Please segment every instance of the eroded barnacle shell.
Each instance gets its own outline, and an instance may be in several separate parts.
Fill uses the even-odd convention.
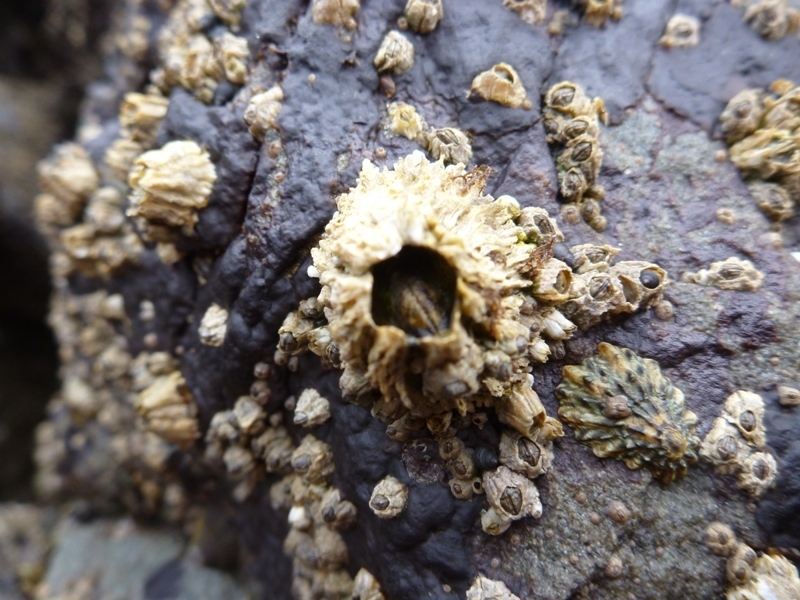
[[[793,599],[800,598],[800,578],[796,567],[786,558],[777,554],[765,554],[754,560],[749,570],[749,577],[746,582],[742,584],[732,581],[734,585],[727,590],[726,600],[752,600]]]
[[[517,72],[509,65],[505,63],[500,63],[489,69],[479,74],[473,79],[469,96],[481,98],[488,101],[493,101],[508,107],[530,109],[532,105],[528,99],[525,89]]]
[[[375,515],[382,519],[394,518],[404,511],[408,502],[408,488],[393,476],[388,476],[377,483],[370,497],[369,505]]]
[[[532,440],[512,431],[504,431],[501,436],[499,448],[500,453],[499,458],[501,463],[514,471],[532,479],[546,472],[552,465],[553,457],[552,442],[543,442]]]
[[[215,303],[212,303],[204,314],[198,329],[198,333],[201,343],[209,346],[216,347],[222,346],[224,342],[229,317],[229,313],[226,309]]]
[[[747,89],[738,93],[729,101],[720,117],[721,128],[726,137],[728,144],[732,144],[748,136],[757,130],[764,113],[764,94],[762,90],[754,89]]]
[[[766,442],[766,434],[763,421],[765,409],[763,399],[757,394],[741,390],[730,395],[724,405],[723,417],[738,429],[742,437],[751,445],[755,447],[762,447]]]
[[[750,24],[751,28],[763,37],[769,40],[778,40],[800,29],[800,11],[792,7],[787,0],[760,0],[749,5],[745,11],[743,20]]]
[[[577,439],[591,446],[595,456],[619,458],[631,469],[647,467],[660,482],[668,483],[685,474],[689,464],[696,462],[699,440],[695,435],[696,415],[685,408],[682,392],[663,376],[657,363],[649,359],[643,359],[630,350],[602,342],[598,346],[598,354],[585,360],[580,366],[569,365],[563,368],[564,379],[555,391],[560,403],[559,415],[574,431]],[[630,409],[625,411],[623,403]]]
[[[414,63],[414,45],[402,33],[393,30],[386,34],[380,46],[373,63],[379,73],[390,72],[396,74],[401,74],[410,70]]]
[[[741,436],[737,427],[721,417],[714,420],[713,426],[702,442],[700,450],[700,457],[714,465],[716,472],[726,474],[736,473],[740,471],[742,458],[748,454],[745,441]]]
[[[217,17],[232,28],[233,30],[237,30],[241,20],[241,14],[247,3],[247,0],[208,0],[208,3]]]
[[[750,261],[731,257],[723,261],[712,263],[708,269],[704,269],[694,273],[685,273],[682,278],[686,282],[709,286],[713,286],[723,290],[744,291],[753,292],[759,289],[763,280],[763,274],[755,268]]]
[[[409,26],[416,32],[422,34],[429,33],[435,29],[444,15],[442,0],[408,0],[405,9],[405,18]]]
[[[277,118],[283,106],[284,95],[281,87],[277,84],[266,91],[258,93],[252,96],[244,113],[244,120],[249,128],[250,133],[258,140],[263,141],[267,131],[277,128]]]
[[[795,215],[795,204],[786,188],[780,184],[765,182],[753,182],[747,185],[759,207],[771,220],[779,222],[787,220],[791,218]]]
[[[163,234],[155,232],[160,228],[182,228],[186,232],[190,233],[198,219],[197,212],[207,205],[216,177],[216,171],[207,153],[194,141],[172,141],[159,149],[143,153],[135,162],[129,176],[129,183],[132,189],[127,215],[142,219],[145,224],[143,235],[153,241],[171,241],[162,238]]]
[[[313,0],[311,7],[312,20],[318,24],[330,24],[336,26],[344,25],[347,29],[355,29],[357,25],[356,14],[360,7],[360,0]]]
[[[291,458],[291,465],[295,472],[301,474],[306,481],[313,484],[321,484],[326,482],[334,472],[334,467],[331,448],[328,444],[309,434],[305,436],[301,443],[293,452]]]
[[[700,21],[695,17],[682,14],[675,14],[668,21],[664,35],[658,41],[659,45],[669,49],[676,48],[689,48],[697,46],[700,41]]]
[[[553,243],[563,242],[564,237],[556,223],[549,215],[545,209],[538,207],[527,207],[520,210],[520,214],[517,220],[517,224],[522,228],[526,241],[540,246],[544,246]]]
[[[401,135],[411,140],[416,140],[420,139],[426,127],[425,122],[413,106],[403,102],[392,102],[387,107],[387,113],[388,117],[386,125],[388,131],[394,135]]]
[[[536,274],[534,279],[533,294],[536,299],[552,303],[560,303],[566,301],[569,297],[573,278],[572,271],[568,265],[560,260],[553,258],[544,264]]]
[[[191,393],[186,386],[184,378],[178,370],[159,377],[149,386],[140,392],[135,404],[135,409],[144,422],[148,430],[181,448],[191,447],[200,436],[197,409]]]
[[[584,12],[584,20],[588,23],[596,27],[602,27],[609,18],[616,21],[620,19],[622,15],[622,4],[623,0],[583,0]]]
[[[713,522],[706,528],[706,543],[712,553],[721,556],[730,556],[735,550],[737,546],[737,542],[736,537],[732,529],[726,524],[719,522]]]
[[[425,136],[425,146],[433,158],[437,160],[442,160],[446,165],[461,163],[467,165],[472,157],[472,151],[470,141],[466,134],[457,128],[446,127],[432,130]]]
[[[385,597],[381,590],[378,580],[368,571],[362,567],[355,576],[352,595],[352,600],[385,600]]]
[[[742,463],[742,468],[739,474],[737,482],[738,487],[754,498],[759,498],[772,486],[777,476],[777,464],[773,456],[768,452],[754,452],[745,459]]]
[[[303,427],[313,427],[321,424],[330,419],[330,405],[328,400],[320,395],[314,388],[308,388],[302,392],[297,401],[293,419],[294,423]]]
[[[504,582],[490,579],[482,575],[478,575],[472,583],[466,594],[467,600],[519,600],[521,599],[510,591]]]
[[[233,415],[236,420],[238,430],[248,436],[255,436],[262,432],[266,426],[266,413],[263,408],[254,399],[249,396],[240,396],[234,405],[233,411]]]
[[[482,514],[481,522],[484,531],[492,535],[498,535],[507,529],[511,522],[529,516],[536,518],[540,517],[542,513],[542,507],[536,487],[530,480],[502,465],[495,470],[485,473],[483,477],[483,485],[490,508]]]
[[[503,6],[508,9],[513,11],[519,14],[520,18],[531,25],[539,25],[544,19],[546,14],[547,0],[503,0]]]

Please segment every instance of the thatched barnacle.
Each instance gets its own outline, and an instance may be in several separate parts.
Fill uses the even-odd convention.
[[[356,14],[360,7],[360,0],[313,0],[311,7],[312,20],[318,24],[330,24],[336,26],[344,25],[347,29],[355,29],[357,25]]]
[[[509,107],[529,110],[532,106],[527,97],[526,91],[516,70],[506,63],[500,63],[479,74],[473,79],[470,91],[467,95],[471,98],[477,98],[498,103]]]
[[[743,20],[749,23],[752,29],[767,40],[778,40],[800,29],[800,11],[790,5],[788,0],[760,0],[749,5],[745,11]]]
[[[403,34],[397,31],[390,31],[383,39],[373,63],[379,73],[388,72],[396,74],[401,74],[407,72],[414,65],[414,46]]]
[[[663,376],[657,363],[649,359],[643,359],[630,350],[602,342],[598,346],[598,354],[585,360],[581,365],[564,367],[564,379],[555,391],[560,403],[559,416],[574,429],[577,439],[591,446],[595,456],[620,458],[631,470],[646,466],[660,482],[668,483],[685,474],[689,464],[696,461],[699,441],[694,432],[697,416],[685,408],[682,392]]]
[[[408,25],[416,32],[422,34],[429,33],[435,29],[444,15],[442,0],[408,0],[405,9],[405,19]]]

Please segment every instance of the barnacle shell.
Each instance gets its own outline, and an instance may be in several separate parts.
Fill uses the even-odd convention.
[[[414,46],[404,35],[397,31],[392,30],[384,38],[378,51],[373,63],[380,74],[387,71],[397,74],[401,74],[406,72],[413,66],[414,60]]]
[[[408,498],[408,488],[398,480],[391,476],[387,476],[376,485],[372,492],[369,504],[373,512],[380,518],[394,518],[406,509]]]
[[[472,152],[471,145],[467,136],[460,130],[456,128],[445,127],[431,130],[425,138],[425,144],[432,157],[437,160],[441,160],[446,164],[451,164],[462,163],[466,165],[472,157]]]
[[[482,575],[478,575],[466,593],[467,600],[520,600],[519,597],[512,593],[503,581],[493,580]]]
[[[215,169],[207,153],[193,141],[172,141],[159,149],[143,153],[135,162],[129,176],[129,183],[132,189],[128,216],[142,218],[148,226],[184,227],[190,233],[198,219],[197,212],[206,206],[216,177]]]
[[[254,95],[250,100],[244,114],[244,120],[247,124],[250,132],[256,139],[263,141],[265,135],[268,130],[277,128],[276,121],[283,104],[284,95],[281,87],[277,84],[268,90]]]
[[[149,430],[182,448],[191,447],[200,435],[197,417],[197,408],[191,394],[185,385],[185,381],[179,370],[159,377],[149,386],[140,393],[135,405],[136,411],[143,420]]]
[[[305,436],[301,443],[294,451],[291,458],[291,464],[296,473],[300,473],[307,482],[314,484],[323,484],[333,475],[334,468],[331,449],[329,445],[309,434]]]
[[[700,21],[695,17],[682,14],[677,14],[672,16],[667,24],[664,35],[660,39],[658,43],[662,46],[669,49],[676,48],[690,48],[698,45],[700,41]]]
[[[742,464],[742,469],[739,475],[737,482],[738,487],[754,498],[758,498],[764,494],[773,484],[777,476],[777,465],[773,456],[768,452],[754,452],[745,459]]]
[[[721,129],[726,134],[729,145],[736,142],[755,132],[758,128],[764,113],[764,95],[762,91],[757,89],[747,89],[738,93],[729,101],[720,117]]]
[[[581,365],[563,367],[564,379],[555,391],[560,403],[559,416],[574,429],[577,439],[591,446],[595,456],[620,458],[632,470],[646,465],[658,480],[667,483],[685,474],[688,464],[696,462],[699,442],[693,431],[698,417],[684,407],[683,394],[661,372],[656,361],[641,358],[628,349],[618,348],[602,341],[598,346],[598,354],[585,360]]]
[[[217,347],[221,346],[224,342],[227,326],[229,316],[229,312],[218,304],[212,303],[204,314],[198,329],[198,333],[201,343],[210,346]]]
[[[408,0],[405,9],[405,17],[409,26],[415,31],[422,34],[429,33],[437,27],[438,23],[443,17],[444,13],[443,11],[442,0]]]
[[[126,94],[121,103],[119,117],[120,125],[129,131],[131,140],[145,144],[152,144],[155,140],[160,125],[167,113],[168,99],[156,92],[147,94],[133,93]]]
[[[712,522],[706,530],[706,542],[712,553],[722,556],[728,556],[732,554],[736,548],[736,537],[732,529],[727,525],[720,522]]]
[[[789,219],[795,215],[795,204],[786,188],[780,184],[764,182],[753,182],[748,185],[749,190],[755,199],[759,207],[771,220],[779,222]]]
[[[328,400],[320,395],[314,388],[308,388],[302,392],[296,404],[294,416],[294,423],[303,427],[312,427],[325,422],[330,418],[330,406]]]
[[[757,394],[745,391],[737,391],[729,396],[725,402],[723,415],[726,420],[737,428],[748,443],[756,447],[762,447],[766,442],[766,434],[763,421],[764,417],[764,403],[761,397]]]
[[[245,84],[247,79],[247,60],[249,57],[249,51],[246,39],[226,32],[215,40],[215,51],[217,59],[222,68],[225,78],[232,83],[239,85]]]
[[[349,29],[353,29],[358,25],[355,16],[360,7],[360,0],[313,0],[311,8],[312,20],[318,24],[330,24],[336,26],[344,25]]]
[[[796,567],[786,558],[777,554],[765,554],[755,560],[751,568],[749,580],[743,585],[729,589],[726,596],[727,600],[750,600],[795,599],[800,598],[800,580]]]
[[[542,513],[542,507],[539,497],[538,491],[533,483],[524,476],[502,465],[494,471],[485,473],[483,477],[484,489],[490,506],[500,518],[510,522],[529,516],[536,518],[540,517]]]
[[[754,550],[745,544],[740,542],[736,545],[727,562],[726,567],[726,571],[729,582],[734,586],[746,583],[752,578],[752,568],[755,563],[757,556]]]
[[[385,600],[385,597],[381,590],[379,582],[370,572],[362,567],[355,576],[352,597],[355,600]]]
[[[508,9],[518,13],[523,20],[531,25],[537,25],[544,20],[546,13],[546,0],[503,0],[503,6]]]
[[[615,20],[619,20],[622,15],[622,0],[584,0],[584,18],[587,23],[597,27],[603,26],[608,18]]]
[[[787,0],[761,0],[748,6],[745,11],[743,20],[749,23],[752,29],[768,40],[778,40],[800,29],[800,11],[791,7]]]
[[[782,406],[791,407],[800,405],[800,390],[787,386],[778,386],[779,401]]]
[[[741,436],[737,427],[720,417],[715,420],[712,428],[703,440],[700,450],[700,457],[716,466],[714,471],[725,474],[736,473],[741,469],[741,460],[747,453],[745,440]]]
[[[419,139],[426,127],[425,122],[413,106],[402,102],[394,102],[389,104],[387,108],[388,118],[387,127],[391,134],[398,135],[402,135],[408,139],[413,140]]]
[[[517,108],[521,107],[527,110],[531,108],[531,104],[518,74],[511,66],[505,63],[499,63],[490,69],[479,74],[473,79],[469,96],[477,96],[488,101],[493,101],[506,106]]]
[[[44,192],[53,196],[66,206],[66,225],[73,221],[79,216],[87,198],[99,186],[100,180],[89,155],[79,144],[69,142],[55,146],[48,157],[38,163],[37,167],[39,188]]]
[[[685,273],[682,279],[687,282],[716,287],[724,290],[745,291],[754,292],[760,288],[764,275],[756,269],[750,261],[740,259],[736,257],[731,257],[723,261],[712,263],[708,269],[704,269],[694,273]]]
[[[531,440],[513,431],[503,431],[499,448],[500,452],[499,461],[514,471],[532,479],[546,472],[552,465],[553,457],[552,442],[543,442]]]

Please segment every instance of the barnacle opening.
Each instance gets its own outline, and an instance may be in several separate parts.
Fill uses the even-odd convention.
[[[414,337],[425,337],[449,329],[455,304],[456,290],[456,273],[447,260],[434,250],[416,246],[404,246],[396,255],[373,266],[371,270],[373,277],[371,304],[372,318],[377,326],[389,325],[397,327]]]

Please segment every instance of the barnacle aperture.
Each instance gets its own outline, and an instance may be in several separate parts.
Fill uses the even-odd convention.
[[[581,365],[567,366],[563,369],[564,379],[555,391],[560,403],[559,416],[572,427],[578,440],[590,445],[596,456],[622,459],[631,470],[646,466],[658,480],[667,483],[685,474],[688,464],[696,462],[699,440],[693,431],[698,418],[694,413],[686,409],[682,392],[663,376],[657,362],[640,357],[630,350],[603,342],[598,345],[598,354],[587,359]]]
[[[433,250],[424,247],[404,246],[397,255],[379,263],[372,268],[374,281],[372,291],[372,315],[376,325],[392,325],[415,337],[432,335],[449,328],[455,303],[456,277],[454,271],[443,257]]]

